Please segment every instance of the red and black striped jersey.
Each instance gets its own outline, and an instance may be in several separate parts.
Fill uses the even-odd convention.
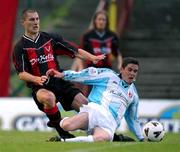
[[[25,71],[31,74],[36,76],[40,76],[45,75],[47,70],[51,68],[55,69],[60,70],[60,68],[57,59],[57,55],[65,54],[73,58],[78,51],[78,48],[77,48],[73,46],[68,42],[63,39],[60,35],[53,34],[49,34],[44,32],[40,32],[36,38],[37,39],[33,40],[25,35],[23,35],[19,42],[16,44],[13,53],[13,62],[15,66],[16,71],[19,73]]]
[[[96,64],[94,64],[90,61],[87,61],[87,65],[88,67],[91,66],[102,68],[106,67],[111,68],[112,66],[112,58],[111,54],[114,54],[112,55],[116,56],[120,53],[119,44],[119,40],[115,33],[112,32],[107,30],[108,31],[104,31],[104,33],[99,33],[95,30],[91,30],[83,35],[81,43],[81,48],[82,48],[90,53],[95,55],[106,54],[106,58],[105,59],[100,61]]]

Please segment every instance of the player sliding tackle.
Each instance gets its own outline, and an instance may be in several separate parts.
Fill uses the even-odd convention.
[[[138,106],[139,100],[137,92],[134,83],[133,83],[138,73],[139,65],[138,61],[133,58],[124,58],[122,66],[120,70],[120,75],[109,69],[103,68],[95,68],[91,67],[83,70],[79,72],[71,71],[65,71],[61,73],[51,68],[47,73],[48,76],[53,76],[59,78],[63,78],[64,80],[82,83],[88,85],[92,85],[93,87],[91,92],[88,98],[89,102],[88,105],[84,105],[80,108],[80,112],[76,115],[68,118],[64,118],[64,119],[60,121],[60,126],[66,131],[73,131],[79,129],[87,130],[88,136],[81,136],[73,138],[67,139],[62,139],[62,141],[71,142],[85,142],[108,141],[112,141],[115,132],[117,128],[118,128],[123,117],[124,116],[130,129],[135,135],[140,142],[144,140],[141,129],[137,116]]]

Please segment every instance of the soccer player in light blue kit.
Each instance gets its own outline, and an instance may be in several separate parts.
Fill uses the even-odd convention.
[[[123,117],[125,117],[129,128],[135,135],[139,141],[143,141],[144,139],[138,119],[138,110],[139,98],[135,87],[134,82],[138,73],[139,67],[138,61],[134,58],[129,57],[124,59],[122,66],[120,70],[120,75],[109,69],[105,68],[95,68],[91,67],[78,72],[73,71],[69,70],[62,73],[52,69],[47,72],[47,75],[52,75],[55,77],[62,78],[69,81],[78,82],[88,85],[92,85],[93,87],[91,92],[88,98],[89,102],[88,105],[83,105],[80,109],[80,111],[77,115],[61,120],[60,125],[64,130],[69,131],[73,131],[79,129],[87,130],[89,136],[83,136],[67,139],[64,140],[67,142],[83,142],[106,141],[113,141],[113,136],[117,128],[118,128]]]

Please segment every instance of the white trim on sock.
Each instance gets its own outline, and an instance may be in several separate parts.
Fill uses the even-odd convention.
[[[65,139],[65,142],[94,142],[93,136],[91,135],[87,136],[80,136],[78,137]]]

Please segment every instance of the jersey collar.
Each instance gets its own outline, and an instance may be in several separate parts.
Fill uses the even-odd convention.
[[[124,88],[128,88],[129,86],[129,85],[126,81],[122,80],[122,85]]]
[[[24,34],[23,37],[24,38],[32,42],[37,43],[38,40],[40,36],[40,32],[34,40],[33,39],[29,37]]]
[[[121,85],[125,88],[129,87],[131,85],[129,84],[124,80],[122,78],[121,74],[119,74],[119,78],[123,81],[121,81]]]

